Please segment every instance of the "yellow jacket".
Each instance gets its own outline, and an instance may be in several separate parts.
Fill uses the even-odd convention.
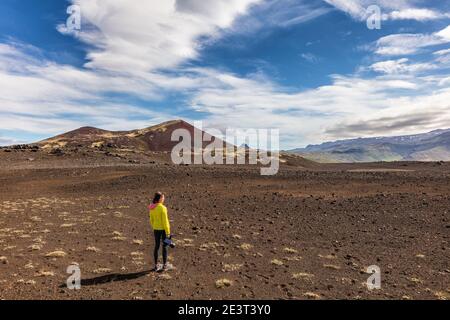
[[[159,231],[163,230],[165,231],[167,236],[171,234],[170,231],[170,223],[168,217],[168,213],[167,209],[163,204],[159,203],[160,204],[153,204],[149,206],[150,211],[149,216],[150,214],[150,223],[154,231],[155,230],[159,230]]]

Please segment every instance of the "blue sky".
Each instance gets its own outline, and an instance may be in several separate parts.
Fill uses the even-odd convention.
[[[84,0],[62,1],[2,0],[0,7],[0,144],[31,142],[86,125],[115,130],[133,129],[152,125],[169,119],[203,120],[207,128],[280,128],[282,148],[292,148],[329,140],[367,136],[409,134],[450,127],[450,2],[411,0],[388,1],[383,0],[168,0],[163,2],[155,0],[120,1],[116,0]],[[81,8],[81,31],[73,31],[66,28],[67,7],[73,4]],[[370,30],[367,26],[367,7],[377,5],[381,13],[381,30]]]

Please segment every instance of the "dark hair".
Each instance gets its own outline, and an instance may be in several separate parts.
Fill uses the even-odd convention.
[[[159,203],[162,197],[163,197],[163,193],[159,192],[157,192],[157,194],[156,192],[152,203],[154,204]]]

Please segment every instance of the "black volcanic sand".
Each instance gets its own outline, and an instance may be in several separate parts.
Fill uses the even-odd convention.
[[[428,163],[336,165],[305,167],[283,166],[276,177],[262,177],[254,167],[203,167],[166,165],[164,161],[133,163],[121,158],[108,161],[87,156],[78,158],[48,156],[30,152],[6,153],[0,155],[0,299],[15,299],[446,299],[450,298],[450,258],[448,241],[450,233],[450,164]],[[153,241],[148,221],[147,206],[152,193],[157,190],[165,192],[177,248],[170,251],[170,260],[175,268],[162,274],[150,273]],[[65,269],[74,262],[80,265],[84,286],[78,291],[69,290],[64,285],[68,276]],[[369,265],[377,265],[381,268],[382,290],[369,291],[365,285],[368,276],[365,272]]]

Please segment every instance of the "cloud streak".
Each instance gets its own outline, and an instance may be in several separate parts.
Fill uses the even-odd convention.
[[[416,7],[417,0],[398,0],[394,1],[386,0],[324,0],[325,2],[339,10],[349,14],[354,20],[365,21],[371,14],[367,10],[370,6],[377,5],[381,10],[383,15],[382,16],[383,20],[412,20],[423,21],[440,19],[444,19],[450,17],[449,13],[437,11],[429,8],[420,8]]]
[[[387,74],[402,74],[407,73],[413,74],[422,73],[427,71],[439,69],[441,67],[439,64],[431,62],[419,63],[410,63],[410,60],[407,58],[400,58],[402,59],[382,61],[373,64],[368,68],[377,72]]]
[[[379,55],[386,55],[390,56],[407,55],[415,54],[421,52],[425,48],[450,43],[450,25],[447,27],[437,32],[429,34],[394,34],[380,38],[375,45],[375,53]]]

